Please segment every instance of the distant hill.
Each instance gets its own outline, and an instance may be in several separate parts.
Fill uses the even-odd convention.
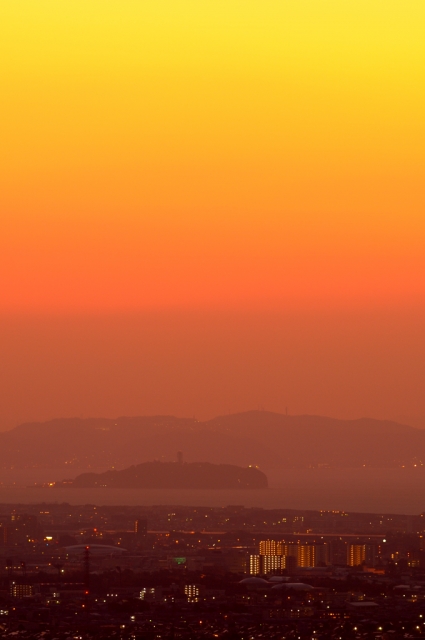
[[[208,463],[175,463],[146,462],[120,471],[110,470],[100,474],[92,473],[85,473],[78,476],[72,482],[56,483],[56,487],[87,488],[128,488],[143,489],[147,488],[162,489],[262,489],[267,488],[268,484],[266,475],[258,469],[251,467],[244,468],[233,465],[219,465]]]
[[[264,411],[251,411],[230,415],[222,416],[203,422],[193,419],[168,416],[138,417],[122,417],[115,419],[57,419],[42,423],[23,424],[9,431],[0,433],[0,468],[56,468],[84,470],[94,469],[123,468],[145,461],[157,459],[165,462],[175,460],[177,451],[181,450],[186,462],[201,460],[218,464],[257,465],[266,471],[283,467],[306,467],[310,466],[355,467],[361,466],[388,467],[425,465],[425,431],[394,422],[369,419],[341,420],[318,416],[290,416]]]

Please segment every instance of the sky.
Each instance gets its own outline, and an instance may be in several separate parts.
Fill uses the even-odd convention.
[[[171,414],[207,418],[222,413],[258,408],[335,416],[419,419],[424,416],[425,327],[425,43],[425,5],[422,0],[202,0],[73,0],[2,0],[0,7],[0,345],[2,401],[0,409],[0,430],[21,422],[63,416]]]

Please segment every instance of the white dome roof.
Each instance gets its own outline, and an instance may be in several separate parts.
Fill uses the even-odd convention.
[[[256,585],[260,586],[269,585],[269,582],[265,579],[253,576],[254,577],[245,578],[240,581],[239,584]]]

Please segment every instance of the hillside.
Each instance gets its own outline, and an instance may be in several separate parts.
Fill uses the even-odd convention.
[[[149,460],[173,461],[180,449],[186,462],[201,460],[217,464],[256,465],[265,470],[286,467],[326,466],[347,467],[363,466],[388,467],[421,465],[425,460],[425,431],[393,422],[368,419],[352,420],[340,420],[317,416],[289,416],[263,411],[253,411],[231,415],[221,416],[205,422],[168,416],[140,417],[122,417],[115,419],[58,419],[42,423],[25,424],[0,434],[0,468],[59,468],[85,470],[92,469],[123,468]]]

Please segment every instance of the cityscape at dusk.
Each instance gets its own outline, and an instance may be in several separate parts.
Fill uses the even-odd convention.
[[[76,0],[1,0],[0,9],[0,389],[0,637],[48,640],[201,640],[378,640],[425,637],[425,11],[421,0]]]

